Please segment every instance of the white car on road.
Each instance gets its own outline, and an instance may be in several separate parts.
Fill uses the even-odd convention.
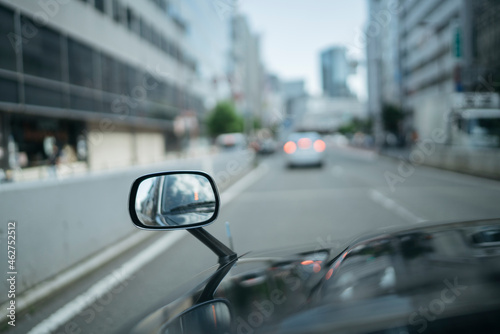
[[[322,167],[324,162],[326,145],[317,132],[297,132],[290,134],[283,148],[286,155],[287,167],[305,166],[315,166]]]

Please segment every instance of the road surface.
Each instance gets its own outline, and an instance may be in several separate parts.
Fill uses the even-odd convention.
[[[357,234],[394,225],[409,226],[427,221],[465,220],[500,217],[500,182],[419,166],[409,166],[401,161],[382,157],[370,152],[345,148],[335,148],[328,151],[326,163],[323,168],[287,169],[280,153],[263,158],[255,181],[229,203],[224,205],[217,221],[207,229],[227,244],[225,221],[230,223],[235,250],[239,255],[249,251],[258,252],[268,249],[308,245],[312,248],[326,247],[349,239]],[[151,255],[150,261],[98,299],[73,315],[60,310],[71,310],[78,296],[84,296],[108,275],[129,261],[167,233],[173,234],[182,232],[152,232],[158,235],[139,246],[123,254],[116,260],[62,291],[58,295],[35,306],[28,313],[18,315],[16,329],[11,333],[42,333],[47,324],[47,319],[52,319],[50,324],[57,327],[56,333],[113,333],[131,319],[152,310],[170,300],[170,296],[180,294],[211,271],[206,271],[200,276],[195,275],[214,265],[217,259],[207,248],[189,234],[179,235],[179,240],[156,256]]]

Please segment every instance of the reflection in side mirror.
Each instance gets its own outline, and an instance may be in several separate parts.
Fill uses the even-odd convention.
[[[225,301],[221,299],[217,299],[201,304],[192,307],[165,325],[161,332],[167,334],[175,333],[198,334],[208,334],[231,333],[231,315],[229,307]]]
[[[132,220],[137,227],[148,229],[183,229],[204,226],[215,220],[218,214],[219,202],[219,196],[214,182],[209,175],[202,172],[166,172],[143,176],[135,181],[132,187],[129,202],[129,210]]]

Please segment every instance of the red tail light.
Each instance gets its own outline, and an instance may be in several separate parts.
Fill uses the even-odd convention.
[[[314,149],[318,152],[323,152],[325,150],[326,146],[325,142],[319,139],[314,142]]]
[[[296,144],[292,141],[287,141],[289,142],[285,143],[284,148],[285,153],[290,154],[294,153],[295,152],[297,148]]]

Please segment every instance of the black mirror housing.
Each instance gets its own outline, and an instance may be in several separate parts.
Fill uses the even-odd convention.
[[[197,228],[208,225],[217,218],[220,205],[220,197],[214,180],[206,173],[199,171],[170,171],[145,175],[136,179],[132,185],[129,198],[129,213],[133,223],[139,228],[149,230],[172,230]]]

